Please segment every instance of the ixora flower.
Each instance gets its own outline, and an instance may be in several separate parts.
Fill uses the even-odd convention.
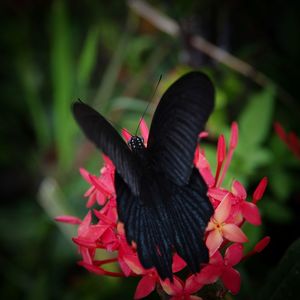
[[[197,147],[195,154],[194,164],[201,174],[208,187],[208,196],[214,208],[214,213],[206,229],[205,241],[209,251],[210,261],[203,266],[198,274],[189,274],[181,271],[186,268],[186,263],[178,254],[174,253],[172,266],[173,276],[173,281],[161,279],[155,268],[147,269],[143,268],[139,260],[134,242],[130,246],[126,240],[123,224],[118,221],[114,183],[114,177],[115,169],[113,163],[104,155],[104,166],[101,170],[99,176],[92,175],[84,169],[80,169],[80,173],[90,186],[84,196],[88,198],[86,206],[90,209],[83,220],[72,216],[60,216],[55,219],[61,222],[78,225],[78,234],[72,240],[77,246],[82,259],[79,264],[91,272],[100,275],[119,277],[137,276],[141,277],[136,289],[134,299],[140,299],[146,297],[156,289],[161,293],[166,293],[172,300],[205,299],[202,290],[203,286],[213,284],[219,281],[223,286],[223,290],[228,291],[234,294],[238,293],[241,285],[241,278],[239,273],[234,267],[241,261],[261,251],[268,245],[270,238],[265,237],[257,243],[253,250],[245,254],[243,252],[243,244],[249,240],[241,228],[245,221],[255,226],[261,225],[260,214],[256,203],[262,198],[267,185],[267,177],[261,180],[253,194],[251,201],[247,201],[247,192],[239,181],[234,180],[230,190],[223,188],[222,184],[229,166],[238,141],[238,124],[233,123],[231,129],[231,135],[228,149],[226,149],[226,141],[223,135],[219,137],[217,149],[217,168],[214,176],[203,150]],[[148,127],[142,119],[141,126],[141,133],[147,145]],[[105,269],[105,264],[119,264],[119,271],[109,271]],[[109,254],[108,258],[99,260],[98,249],[105,249]],[[123,130],[123,135],[126,140],[130,139],[128,132]],[[208,133],[201,133],[200,138],[206,137]],[[92,222],[93,214],[96,221]],[[185,278],[181,274],[188,274]]]

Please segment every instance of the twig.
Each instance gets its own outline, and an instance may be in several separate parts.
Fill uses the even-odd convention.
[[[215,60],[223,64],[241,74],[249,78],[261,86],[264,87],[269,84],[276,86],[280,98],[293,109],[296,107],[296,100],[284,89],[263,73],[259,71],[246,62],[234,56],[228,52],[220,48],[198,35],[195,35],[190,38],[191,45],[196,49],[204,53]],[[146,2],[141,0],[128,0],[129,7],[136,13],[144,18],[153,25],[162,31],[174,37],[180,37],[180,27],[175,21],[154,8]]]

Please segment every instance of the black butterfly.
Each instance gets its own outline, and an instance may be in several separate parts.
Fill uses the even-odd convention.
[[[76,120],[88,138],[112,160],[116,168],[115,185],[119,220],[124,223],[126,238],[129,244],[136,242],[138,256],[144,268],[155,267],[159,275],[163,279],[168,278],[172,280],[172,257],[174,250],[185,260],[188,266],[193,273],[199,272],[201,264],[207,262],[209,258],[207,249],[203,240],[206,227],[213,212],[213,208],[207,196],[207,186],[198,171],[193,165],[194,154],[198,141],[198,134],[202,131],[214,105],[214,88],[207,76],[199,72],[190,72],[177,80],[164,94],[155,112],[151,125],[147,147],[144,146],[142,138],[137,136],[132,136],[128,145],[106,119],[89,106],[81,102],[76,102],[73,106],[73,112]]]

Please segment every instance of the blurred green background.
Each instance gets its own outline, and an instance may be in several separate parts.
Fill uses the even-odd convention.
[[[258,295],[265,295],[263,299],[288,299],[280,297],[297,286],[292,262],[277,267],[286,250],[299,236],[299,203],[300,199],[299,176],[299,161],[273,131],[273,121],[279,121],[285,129],[300,134],[299,112],[300,26],[299,4],[295,1],[218,1],[148,1],[155,9],[173,20],[179,31],[172,34],[167,33],[167,23],[158,28],[156,15],[147,20],[133,8],[135,2],[117,1],[2,0],[0,5],[1,51],[1,96],[0,127],[1,139],[0,156],[1,172],[0,251],[2,299],[131,299],[138,279],[115,279],[98,277],[75,265],[79,257],[71,238],[77,229],[67,225],[56,224],[53,220],[56,215],[71,214],[82,217],[87,213],[82,195],[88,187],[77,170],[81,166],[98,175],[102,162],[101,156],[85,139],[72,118],[70,107],[73,101],[80,98],[99,110],[118,126],[134,131],[148,101],[152,100],[153,104],[146,115],[146,121],[150,124],[152,112],[161,94],[171,82],[188,70],[201,69],[211,76],[217,88],[217,106],[208,124],[211,136],[204,146],[210,162],[215,162],[215,149],[218,134],[223,133],[228,137],[231,121],[237,120],[240,127],[239,144],[227,177],[227,188],[233,178],[242,181],[251,195],[260,179],[266,175],[270,181],[265,196],[259,204],[263,218],[263,225],[259,227],[245,226],[245,230],[251,241],[245,246],[248,251],[262,236],[271,235],[271,243],[265,251],[242,264],[239,269],[243,277],[241,293],[235,299],[257,299]],[[191,37],[201,36],[214,45],[196,47]],[[150,97],[161,73],[163,78],[154,100]],[[267,286],[279,289],[279,294],[268,296]],[[234,56],[221,56],[223,50]],[[148,299],[159,298],[154,292]],[[285,278],[285,286],[281,286],[281,278]],[[294,252],[300,254],[297,246]]]

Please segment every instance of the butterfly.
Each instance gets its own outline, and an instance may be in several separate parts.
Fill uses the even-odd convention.
[[[73,113],[77,122],[87,137],[106,155],[110,158],[116,167],[115,178],[115,185],[118,217],[120,222],[124,223],[125,234],[128,244],[135,244],[139,259],[143,267],[147,269],[155,267],[161,279],[173,279],[172,266],[172,259],[175,252],[184,259],[192,273],[199,272],[201,265],[209,260],[208,250],[204,242],[205,229],[213,213],[213,208],[207,196],[207,186],[199,172],[193,165],[194,154],[198,143],[198,135],[203,129],[214,107],[214,88],[209,78],[201,72],[190,72],[181,77],[171,85],[163,95],[155,111],[150,129],[147,147],[140,136],[132,136],[127,144],[109,122],[100,114],[92,108],[82,102],[73,103]]]

